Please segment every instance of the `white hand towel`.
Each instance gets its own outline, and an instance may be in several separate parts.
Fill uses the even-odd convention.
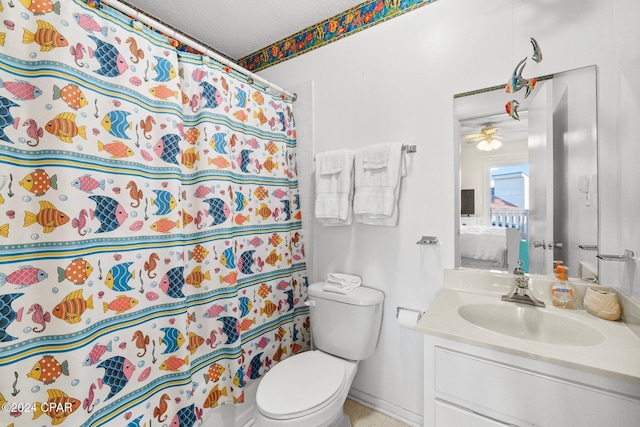
[[[316,192],[315,215],[323,225],[350,225],[352,220],[353,174],[353,167],[354,151],[342,149],[320,153],[316,154]]]
[[[401,178],[406,175],[406,166],[401,143],[384,143],[356,150],[354,167],[355,171],[355,192],[353,205],[354,213],[357,222],[373,225],[393,226],[397,225],[397,206],[399,198]],[[386,152],[386,165],[383,157]]]
[[[329,292],[339,293],[342,294],[347,294],[355,289],[360,286],[359,284],[355,284],[347,286],[335,286],[337,285],[331,283],[325,282],[325,285],[323,286],[323,290]]]
[[[347,274],[343,273],[329,273],[327,277],[326,283],[329,283],[337,286],[344,287],[355,285],[361,285],[361,278],[356,275]]]

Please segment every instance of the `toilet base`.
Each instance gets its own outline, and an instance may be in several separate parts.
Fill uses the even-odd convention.
[[[331,427],[352,427],[349,416],[345,413],[343,412],[341,417],[337,420],[336,424]]]
[[[254,425],[257,427],[330,427],[352,427],[349,416],[342,410],[330,419],[317,425],[313,423],[308,417],[295,419],[283,420],[275,420],[267,418],[258,412],[254,416]]]

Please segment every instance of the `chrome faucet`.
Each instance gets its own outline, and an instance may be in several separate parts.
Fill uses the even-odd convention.
[[[518,260],[518,266],[514,269],[513,273],[515,276],[515,285],[509,293],[501,297],[501,301],[513,302],[535,306],[540,307],[545,307],[545,303],[541,301],[531,294],[529,286],[529,278],[521,267],[522,263],[522,260]]]

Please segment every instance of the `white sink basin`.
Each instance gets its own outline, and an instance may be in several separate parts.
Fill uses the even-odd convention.
[[[496,303],[488,304],[470,304],[459,306],[458,312],[462,318],[480,327],[509,336],[551,344],[578,346],[590,346],[602,343],[605,337],[600,331],[578,320],[552,313],[544,309],[508,303],[501,304]]]

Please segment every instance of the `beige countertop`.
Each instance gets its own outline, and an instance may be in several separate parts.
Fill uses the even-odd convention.
[[[604,335],[604,339],[601,343],[593,345],[569,345],[553,344],[510,336],[477,326],[463,318],[458,312],[459,307],[470,304],[503,304],[510,305],[516,303],[500,301],[500,296],[509,292],[514,276],[502,273],[478,272],[466,270],[445,270],[445,285],[429,308],[416,325],[416,331],[448,339],[586,371],[615,377],[640,384],[640,339],[625,322],[603,320],[588,313],[581,306],[581,297],[589,284],[574,284],[578,294],[578,303],[574,309],[564,309],[552,306],[549,296],[550,278],[545,276],[531,276],[531,288],[534,295],[546,303],[546,307],[541,309],[558,316],[570,318],[583,323],[595,329]],[[628,305],[630,301],[626,301],[623,310]]]

